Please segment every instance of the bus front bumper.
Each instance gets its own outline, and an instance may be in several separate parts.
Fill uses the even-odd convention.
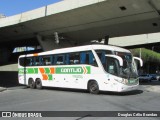
[[[135,85],[123,85],[118,87],[118,92],[124,92],[136,90],[139,88],[139,84]]]

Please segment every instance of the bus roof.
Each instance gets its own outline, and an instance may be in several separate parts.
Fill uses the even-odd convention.
[[[120,47],[108,45],[83,45],[85,46],[81,46],[73,47],[63,48],[52,50],[39,53],[32,54],[22,55],[19,57],[29,56],[27,57],[32,56],[44,55],[49,54],[58,54],[72,52],[76,52],[90,50],[94,49],[95,50],[109,50],[114,51],[125,52],[130,53],[130,51],[126,49]]]

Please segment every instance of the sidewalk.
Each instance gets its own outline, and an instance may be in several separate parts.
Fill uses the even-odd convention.
[[[156,85],[158,86],[146,86],[145,88],[147,91],[160,93],[160,86]]]
[[[140,88],[142,88],[144,90],[151,92],[153,92],[160,93],[160,81],[153,81],[150,83],[143,83],[143,86],[141,83]]]
[[[16,85],[18,86],[8,87],[0,87],[0,92],[4,91],[5,90],[10,90],[21,89],[25,89],[29,87],[25,86],[22,86]]]

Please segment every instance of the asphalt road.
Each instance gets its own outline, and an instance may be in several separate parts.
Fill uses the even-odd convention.
[[[32,89],[24,87],[17,87],[9,88],[9,89],[2,92],[0,92],[0,111],[159,111],[160,109],[160,92],[156,92],[150,91],[145,89],[147,85],[141,85],[139,89],[139,90],[127,93],[120,94],[116,93],[108,92],[103,92],[98,95],[94,95],[86,92],[87,91],[75,90],[64,90],[60,89],[46,88],[42,90]],[[128,118],[121,117],[113,118],[106,118],[102,117],[98,118],[94,117],[85,117],[81,116],[83,117],[68,118],[64,118],[70,120],[97,120],[97,119],[101,120],[111,119],[115,120],[128,119]],[[160,119],[158,118],[148,118],[141,117],[141,120],[146,119],[144,120]],[[63,118],[53,118],[56,119],[65,119]],[[130,118],[129,119],[133,120],[136,118]],[[54,119],[52,118],[46,118],[49,119]],[[25,118],[26,120],[29,118]]]

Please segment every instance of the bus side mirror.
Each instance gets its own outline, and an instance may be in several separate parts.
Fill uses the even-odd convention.
[[[122,65],[123,67],[123,59],[120,57],[116,55],[105,55],[105,56],[114,58],[118,60],[121,67]]]
[[[138,60],[140,63],[140,67],[144,66],[143,65],[143,62],[141,58],[137,57],[132,57],[135,59],[133,60]]]

